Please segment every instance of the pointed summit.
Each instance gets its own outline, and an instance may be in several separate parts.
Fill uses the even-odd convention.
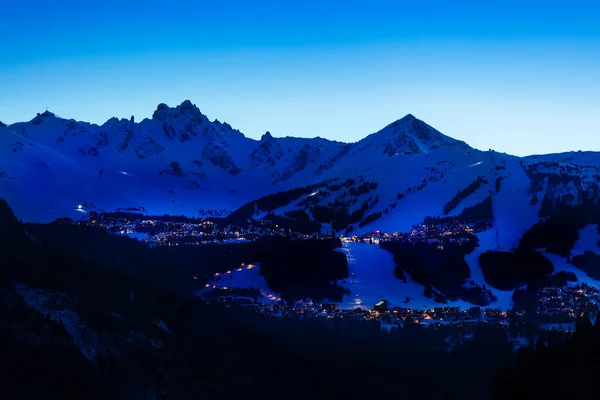
[[[264,134],[263,134],[260,140],[261,142],[274,139],[273,138],[273,136],[271,135],[269,131],[268,131]]]
[[[409,113],[403,117],[395,121],[389,125],[388,126],[396,127],[405,125],[416,124],[420,123],[426,125],[424,122],[418,119],[412,114]]]
[[[471,149],[466,143],[447,136],[438,131],[424,122],[418,119],[411,114],[407,114],[406,116],[390,124],[378,132],[371,135],[360,141],[365,144],[362,148],[372,147],[374,146],[380,148],[383,153],[391,157],[394,156],[412,154],[425,154],[443,148],[454,149],[460,151],[467,151]]]
[[[184,100],[177,108],[180,112],[181,113],[201,114],[200,109],[189,100]]]

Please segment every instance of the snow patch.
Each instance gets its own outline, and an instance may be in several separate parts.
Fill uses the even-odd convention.
[[[168,326],[167,326],[165,322],[161,320],[157,320],[156,322],[157,326],[161,328],[164,332],[171,334],[172,332]]]
[[[88,360],[93,361],[98,353],[100,342],[100,336],[93,331],[88,327],[81,323],[76,312],[68,308],[70,301],[68,297],[64,294],[59,292],[52,292],[23,285],[15,285],[14,287],[17,292],[24,300],[28,306],[41,312],[43,315],[48,316],[55,322],[62,322],[73,341],[77,345],[81,352]]]
[[[582,254],[586,251],[591,251],[600,254],[600,249],[599,244],[600,236],[598,233],[598,224],[593,224],[587,226],[579,231],[579,240],[575,243],[571,252],[573,256]]]

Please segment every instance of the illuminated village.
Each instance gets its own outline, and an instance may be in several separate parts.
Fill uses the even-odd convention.
[[[390,305],[384,299],[371,308],[358,304],[350,309],[340,309],[337,303],[327,302],[300,301],[289,304],[275,294],[247,288],[232,288],[225,283],[228,272],[222,275],[216,274],[210,282],[206,283],[201,295],[209,302],[221,304],[227,307],[238,307],[277,317],[345,319],[380,321],[383,327],[402,326],[407,321],[429,327],[452,326],[462,327],[480,323],[496,324],[507,327],[511,321],[519,321],[525,318],[534,319],[537,325],[566,330],[574,329],[574,323],[581,315],[594,315],[598,312],[599,292],[595,287],[584,284],[569,285],[563,288],[548,287],[538,290],[534,315],[526,310],[512,309],[446,306],[442,305],[428,309]],[[78,221],[62,221],[104,229],[112,233],[132,236],[150,246],[182,246],[248,242],[267,236],[286,236],[298,240],[331,237],[324,235],[307,235],[283,229],[269,221],[255,221],[246,225],[222,225],[207,219],[192,222],[162,221],[158,219],[115,217],[103,215],[92,215],[88,218]],[[342,242],[358,242],[376,245],[384,241],[399,241],[411,243],[437,243],[440,247],[445,244],[473,240],[474,235],[489,228],[489,221],[467,224],[455,222],[441,225],[416,225],[410,232],[402,233],[398,232],[390,233],[378,231],[357,235],[339,237]],[[251,269],[253,265],[241,265],[235,272]]]
[[[384,328],[401,327],[407,322],[431,328],[446,326],[461,328],[483,323],[507,327],[512,323],[521,324],[526,320],[544,329],[553,329],[571,331],[575,329],[575,323],[581,316],[595,317],[599,310],[600,292],[595,288],[584,283],[562,288],[544,288],[539,290],[535,306],[535,316],[524,310],[515,308],[508,310],[495,307],[463,307],[442,305],[428,309],[424,309],[390,305],[387,300],[382,300],[371,308],[362,306],[358,300],[353,308],[341,309],[338,303],[330,302],[317,302],[309,299],[288,303],[277,295],[264,290],[232,287],[227,286],[228,275],[233,271],[228,271],[224,274],[216,274],[210,282],[199,293],[207,302],[219,304],[227,308],[241,308],[271,316],[286,318],[312,318],[345,319],[369,321],[379,321]],[[257,267],[254,265],[245,265],[237,269],[238,272]]]

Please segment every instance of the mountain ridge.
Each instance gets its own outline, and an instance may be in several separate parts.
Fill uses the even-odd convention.
[[[188,99],[175,107],[159,104],[151,119],[140,120],[112,118],[102,125],[63,119],[48,110],[29,121],[0,128],[0,193],[11,203],[17,216],[26,221],[47,222],[60,217],[81,218],[86,211],[111,211],[128,208],[143,209],[152,214],[203,215],[203,210],[214,209],[229,213],[252,201],[274,193],[320,184],[332,185],[336,190],[323,190],[309,199],[304,196],[283,207],[256,211],[256,216],[302,212],[312,221],[320,219],[324,232],[334,226],[359,232],[368,230],[405,231],[429,217],[455,216],[493,196],[493,211],[498,217],[500,243],[509,249],[514,243],[514,238],[539,220],[539,214],[550,210],[553,204],[576,203],[583,198],[598,198],[600,153],[587,152],[523,157],[474,149],[464,142],[447,136],[410,114],[352,144],[320,138],[275,137],[268,131],[258,140],[249,138],[226,123],[211,121]],[[334,211],[340,219],[333,221],[322,216]],[[469,188],[468,195],[456,196]]]
[[[40,124],[44,121],[43,117],[52,117],[70,124],[80,124],[92,128],[110,128],[115,125],[130,123],[139,125],[148,121],[164,121],[174,119],[180,120],[182,119],[188,122],[195,122],[197,126],[205,123],[209,123],[218,126],[222,126],[223,130],[234,132],[240,134],[247,139],[257,143],[262,142],[265,136],[278,139],[323,140],[332,143],[354,144],[373,136],[381,135],[391,127],[395,127],[404,123],[409,122],[415,127],[422,129],[425,127],[432,132],[444,138],[446,142],[449,141],[464,142],[444,135],[409,113],[405,116],[387,125],[382,129],[366,136],[357,142],[347,142],[325,138],[318,136],[314,137],[280,136],[275,136],[269,131],[262,135],[260,139],[255,139],[245,135],[237,129],[233,129],[227,122],[221,122],[217,119],[211,122],[207,115],[202,113],[198,107],[189,100],[184,100],[181,104],[171,107],[164,103],[159,103],[151,118],[145,118],[139,122],[134,122],[133,116],[129,119],[124,118],[112,117],[102,124],[98,124],[60,117],[48,110],[38,114],[30,121],[17,122],[7,125],[0,125],[23,134],[23,126],[27,124]],[[172,135],[168,127],[164,133],[168,136]],[[189,137],[180,138],[181,141],[189,140]]]
[[[235,132],[241,133],[247,139],[259,143],[263,138],[267,134],[275,139],[294,139],[307,140],[320,139],[335,143],[354,144],[365,140],[370,136],[378,134],[394,125],[406,120],[413,121],[417,121],[443,137],[462,144],[474,150],[476,150],[463,141],[443,134],[430,126],[410,113],[388,124],[383,128],[378,131],[368,134],[360,140],[353,142],[347,142],[319,136],[310,137],[304,136],[274,136],[270,131],[266,131],[259,139],[253,138],[242,133],[237,129],[233,129],[230,124],[215,119],[211,122],[207,115],[203,114],[197,106],[187,99],[172,108],[165,103],[159,103],[151,118],[144,118],[139,122],[134,122],[134,117],[132,116],[128,119],[114,116],[108,119],[103,123],[93,123],[80,120],[63,118],[48,110],[38,114],[29,121],[20,121],[8,124],[0,122],[0,128],[5,127],[12,129],[18,126],[29,123],[35,123],[41,117],[46,117],[50,116],[65,121],[81,124],[92,127],[103,127],[112,124],[128,122],[138,124],[145,121],[160,120],[179,117],[191,114],[191,115],[199,117],[206,121],[229,128]],[[566,154],[576,152],[590,152],[594,153],[597,151],[591,150],[580,150],[575,151],[574,150],[555,153],[535,153],[519,156],[521,158],[559,154]]]

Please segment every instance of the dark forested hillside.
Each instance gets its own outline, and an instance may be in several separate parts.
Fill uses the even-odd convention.
[[[426,225],[437,225],[446,224],[454,222],[459,222],[463,223],[487,221],[493,220],[494,216],[492,210],[492,197],[488,196],[484,201],[470,207],[466,207],[461,212],[461,213],[455,216],[437,217],[426,217],[423,222]]]
[[[589,319],[581,319],[577,325],[575,334],[564,343],[551,345],[539,339],[534,351],[523,349],[517,353],[516,362],[511,366],[506,368],[494,382],[494,399],[524,398],[547,399],[565,398],[580,399],[596,396],[597,388],[597,361],[600,356],[600,318],[596,318],[596,322],[593,326]]]
[[[596,280],[600,280],[600,255],[597,254],[591,251],[587,251],[582,255],[580,255],[573,257],[572,263],[578,268],[585,272],[587,275]]]
[[[536,224],[523,235],[520,242],[520,247],[530,249],[537,249],[544,248],[549,252],[555,253],[565,257],[568,255],[574,244],[579,238],[579,230],[590,224],[596,224],[600,223],[600,204],[590,202],[574,206],[566,206],[550,216]]]
[[[80,225],[53,223],[44,225],[36,224],[27,225],[27,229],[36,240],[74,252],[87,261],[114,268],[131,276],[136,276],[167,289],[188,292],[201,289],[205,280],[217,272],[222,273],[245,263],[264,262],[266,267],[262,270],[270,284],[276,284],[286,298],[290,290],[295,293],[292,297],[313,295],[320,297],[338,298],[341,294],[340,289],[328,284],[331,279],[341,279],[347,277],[347,261],[343,255],[332,250],[342,245],[337,239],[291,240],[286,237],[266,237],[254,242],[246,243],[170,247],[162,246],[151,248],[128,237],[110,234],[102,230]],[[273,270],[270,266],[278,267]]]
[[[404,272],[408,273],[415,281],[425,286],[424,294],[441,303],[460,298],[479,305],[488,305],[493,297],[487,288],[472,284],[466,285],[470,275],[470,269],[464,258],[466,254],[471,253],[477,244],[476,238],[465,241],[456,243],[447,243],[440,247],[437,243],[412,243],[400,241],[385,241],[380,246],[394,254],[394,261],[397,266],[394,274],[400,279],[404,279]]]
[[[339,252],[332,251],[332,246],[341,246],[341,241],[337,240],[301,241],[295,244],[293,253],[284,247],[276,247],[261,259],[260,273],[265,276],[268,284],[275,292],[281,293],[283,298],[292,301],[307,297],[320,301],[327,299],[334,301],[341,301],[343,294],[347,292],[341,287],[330,282],[340,280],[348,277],[348,263],[345,255]]]
[[[525,249],[520,249],[510,252],[488,251],[480,255],[479,262],[481,268],[485,279],[491,286],[501,290],[513,290],[523,285],[533,283],[552,273],[554,269],[552,262],[539,252]]]

